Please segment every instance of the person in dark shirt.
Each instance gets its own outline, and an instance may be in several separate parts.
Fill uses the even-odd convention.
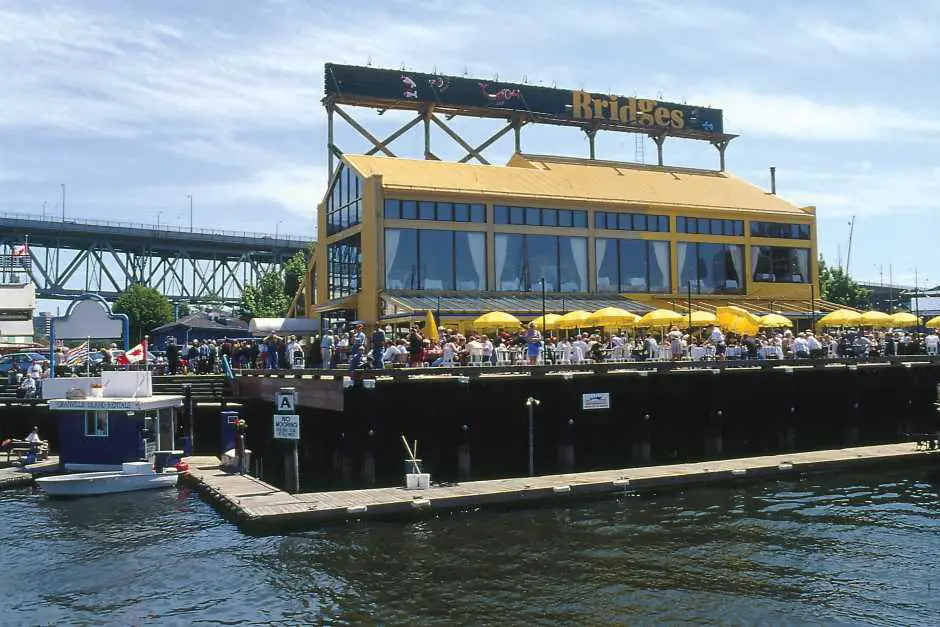
[[[166,347],[167,366],[168,368],[169,374],[173,375],[178,374],[180,362],[179,361],[179,347],[176,345],[174,340],[170,339]]]
[[[364,369],[367,367],[366,358],[366,351],[364,346],[359,346],[355,351],[350,358],[348,367],[351,372]]]

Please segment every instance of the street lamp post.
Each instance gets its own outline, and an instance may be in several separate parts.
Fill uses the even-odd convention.
[[[276,222],[274,238],[275,243],[276,245],[279,235],[279,226],[283,220],[279,220]]]
[[[816,322],[815,301],[815,284],[812,282],[810,282],[811,300],[811,329],[815,335],[816,330],[815,326]]]
[[[61,203],[62,215],[62,220],[65,221],[66,201],[66,185],[63,183],[60,184],[61,188],[62,199]]]
[[[540,280],[541,286],[541,305],[542,327],[542,334],[543,342],[545,341],[546,329],[546,301],[545,280],[543,276]]]
[[[157,229],[159,229],[161,224],[161,216],[163,212],[163,210],[159,210],[157,213],[157,220],[156,225]]]
[[[45,219],[46,215],[46,211],[47,201],[43,201],[42,218]]]
[[[187,196],[189,202],[190,224],[190,232],[193,233],[193,198],[191,194]]]

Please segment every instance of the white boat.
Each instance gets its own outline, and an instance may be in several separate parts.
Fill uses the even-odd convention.
[[[129,462],[122,464],[122,471],[79,473],[37,478],[36,482],[47,495],[59,497],[96,495],[172,487],[177,485],[179,473],[172,471],[156,473],[149,462]]]

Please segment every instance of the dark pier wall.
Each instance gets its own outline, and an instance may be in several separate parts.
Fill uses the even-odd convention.
[[[379,381],[373,390],[358,383],[343,393],[342,411],[301,408],[302,438],[299,448],[304,487],[400,484],[405,454],[400,435],[418,441],[418,454],[435,481],[526,475],[528,471],[528,416],[525,402],[530,395],[541,402],[534,410],[536,474],[614,468],[912,440],[909,434],[940,431],[935,406],[940,366],[928,365],[880,367],[661,372],[491,378]],[[284,442],[271,440],[271,403],[244,399],[242,412],[249,422],[248,446],[264,459],[265,480],[282,480]],[[609,392],[610,410],[581,410],[582,394]],[[303,397],[303,381],[282,380],[283,385],[296,387]]]

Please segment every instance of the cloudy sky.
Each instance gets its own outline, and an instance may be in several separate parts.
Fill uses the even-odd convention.
[[[847,255],[850,217],[857,216],[850,270],[859,277],[878,281],[891,265],[895,281],[911,283],[917,267],[921,284],[940,284],[940,264],[935,253],[940,197],[940,115],[938,78],[940,3],[919,3],[916,12],[903,3],[855,0],[823,3],[804,0],[745,2],[639,0],[605,3],[420,0],[359,1],[229,0],[3,0],[0,4],[0,212],[61,213],[61,183],[66,185],[68,216],[189,225],[188,195],[193,195],[195,227],[312,233],[315,205],[325,186],[326,120],[322,106],[323,64],[328,61],[456,74],[640,96],[723,108],[726,131],[740,134],[728,150],[728,169],[759,185],[768,186],[767,166],[777,166],[779,194],[796,203],[818,205],[820,248],[831,264]],[[562,129],[526,130],[523,147],[526,151],[586,155],[584,136]],[[697,142],[667,141],[667,162],[717,168],[715,149]],[[636,156],[633,135],[607,134],[598,139],[598,157],[631,160]],[[496,128],[483,120],[454,124],[464,135],[481,141]],[[379,136],[390,132],[403,117],[360,115]],[[396,144],[399,154],[421,154],[420,130]],[[361,151],[366,145],[344,130],[336,141],[345,151]],[[509,138],[486,153],[495,161],[507,159],[512,149]],[[445,157],[460,156],[437,136],[434,151]],[[645,159],[655,159],[654,145],[646,145]]]

